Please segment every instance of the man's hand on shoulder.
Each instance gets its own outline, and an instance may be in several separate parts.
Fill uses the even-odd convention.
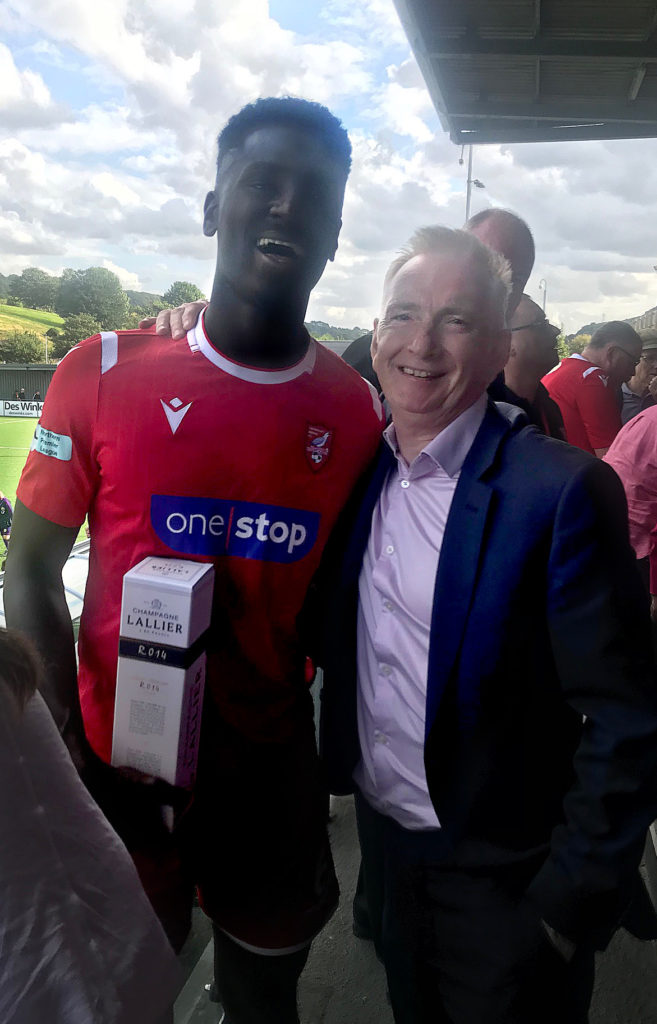
[[[155,324],[157,335],[170,335],[173,340],[178,340],[184,337],[195,325],[201,312],[208,303],[204,300],[193,301],[172,309],[163,310],[158,313],[157,318],[150,317],[139,322],[139,328],[146,329]]]

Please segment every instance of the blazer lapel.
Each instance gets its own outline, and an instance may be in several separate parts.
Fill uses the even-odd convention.
[[[395,463],[395,456],[388,444],[383,439],[368,480],[365,483],[364,490],[356,497],[357,505],[357,513],[350,531],[342,565],[342,584],[348,584],[359,576],[363,558],[370,534],[373,512],[389,470]]]
[[[511,428],[507,420],[489,403],[484,419],[462,468],[446,524],[437,572],[432,613],[428,671],[425,736],[429,734],[459,652],[475,588],[493,492],[491,484],[483,478],[494,462],[501,441]]]

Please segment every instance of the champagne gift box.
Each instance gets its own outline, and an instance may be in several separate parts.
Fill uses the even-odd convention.
[[[113,735],[112,765],[132,767],[177,786],[192,788],[195,779],[206,668],[205,635],[210,623],[215,569],[211,564],[153,556],[144,559],[124,575]]]

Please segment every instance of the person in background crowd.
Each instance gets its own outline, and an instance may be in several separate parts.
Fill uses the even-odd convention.
[[[507,362],[510,336],[504,325],[509,267],[468,233],[430,227],[417,233],[386,275],[381,315],[373,332],[373,362],[393,415],[360,504],[325,558],[324,604],[314,616],[324,629],[321,749],[332,793],[354,790],[368,902],[377,950],[384,961],[396,1024],[584,1024],[593,984],[593,951],[609,942],[633,887],[647,829],[657,812],[657,701],[646,605],[629,540],[624,495],[618,479],[601,461],[504,416],[486,395],[486,387]]]
[[[21,401],[25,400],[26,394],[25,396],[25,391],[23,387],[21,387],[19,391],[19,395],[18,396]]]
[[[0,974],[0,1020],[5,1024],[160,1024],[173,1021],[171,1008],[179,986],[180,972],[169,943],[145,895],[134,866],[124,846],[82,784],[41,695],[35,692],[41,670],[33,649],[18,632],[0,629]]]
[[[36,401],[41,401],[41,394],[39,390],[38,390],[34,392],[33,396],[33,400]]]
[[[507,321],[511,318],[517,308],[533,267],[535,256],[535,247],[531,232],[525,221],[510,211],[496,208],[481,211],[469,219],[465,229],[509,261],[512,277],[512,284],[507,307]],[[381,391],[378,379],[372,365],[371,346],[372,336],[371,332],[349,344],[343,355],[343,359],[376,387],[377,391]],[[507,395],[500,394],[500,400],[511,401]],[[503,378],[496,382],[498,388],[503,388]]]
[[[181,342],[143,331],[105,332],[77,345],[59,365],[48,391],[36,438],[20,483],[5,585],[6,618],[30,631],[51,668],[43,690],[92,791],[115,818],[174,944],[180,948],[189,928],[193,882],[213,923],[216,985],[228,1024],[297,1024],[296,987],[313,939],[336,909],[338,892],[326,829],[326,798],[317,758],[306,639],[299,631],[299,616],[329,533],[354,486],[376,452],[383,424],[382,406],[370,386],[336,356],[312,340],[303,326],[309,295],[337,249],[351,150],[347,132],[325,107],[289,98],[259,100],[232,117],[219,136],[216,184],[205,200],[204,233],[217,238],[217,262],[210,303]],[[199,765],[192,806],[171,835],[165,830],[150,780],[129,781],[110,766],[122,576],[146,555],[211,558],[216,574]],[[91,529],[90,571],[80,632],[78,685],[73,640],[60,571],[88,510]],[[183,518],[190,528],[173,529]]]
[[[466,231],[472,234],[491,249],[503,257],[509,264],[511,272],[511,287],[507,301],[506,315],[507,323],[515,313],[534,265],[535,257],[535,247],[531,230],[524,220],[511,211],[497,208],[487,208],[472,216],[465,227]]]
[[[558,366],[542,379],[550,396],[559,406],[563,419],[568,443],[603,458],[621,426],[620,401],[619,388],[632,377],[640,360],[642,347],[641,336],[628,324],[621,321],[611,321],[598,328],[581,354],[575,354],[562,360]]]
[[[621,384],[622,399],[621,417],[623,425],[641,411],[654,405],[657,397],[657,327],[639,329],[638,333],[642,341],[642,349],[641,358],[634,375],[628,382]]]
[[[16,389],[14,393],[14,400],[18,401],[20,399],[20,395],[18,389]]]
[[[531,422],[543,432],[560,440],[565,440],[564,424],[559,408],[549,395],[540,379],[557,363],[559,358],[555,342],[560,330],[551,324],[540,307],[527,295],[523,295],[515,311],[508,322],[511,333],[511,343],[509,357],[504,369],[503,380],[498,379],[487,389],[491,398],[518,406],[525,412]]]
[[[610,447],[604,459],[618,474],[625,490],[628,508],[630,539],[640,566],[642,576],[651,596],[651,618],[657,624],[657,404],[639,412],[624,425]]]
[[[374,386],[379,394],[381,392],[381,386],[372,364],[371,350],[372,333],[368,332],[350,343],[342,354],[343,360]]]
[[[10,539],[13,515],[13,508],[8,498],[0,491],[0,536],[4,543],[6,550]]]

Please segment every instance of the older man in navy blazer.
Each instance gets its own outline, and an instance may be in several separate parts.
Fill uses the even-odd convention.
[[[486,396],[486,387],[506,363],[510,338],[503,319],[510,281],[507,264],[469,234],[436,228],[421,230],[388,271],[372,344],[374,365],[393,412],[377,464],[363,487],[345,530],[341,558],[330,555],[322,733],[323,752],[332,792],[355,791],[365,882],[376,947],[384,961],[396,1024],[580,1024],[586,1020],[593,975],[593,950],[607,944],[629,899],[648,825],[657,814],[657,691],[651,657],[648,612],[629,545],[623,489],[609,468],[581,451],[544,436],[515,410],[497,408]]]

